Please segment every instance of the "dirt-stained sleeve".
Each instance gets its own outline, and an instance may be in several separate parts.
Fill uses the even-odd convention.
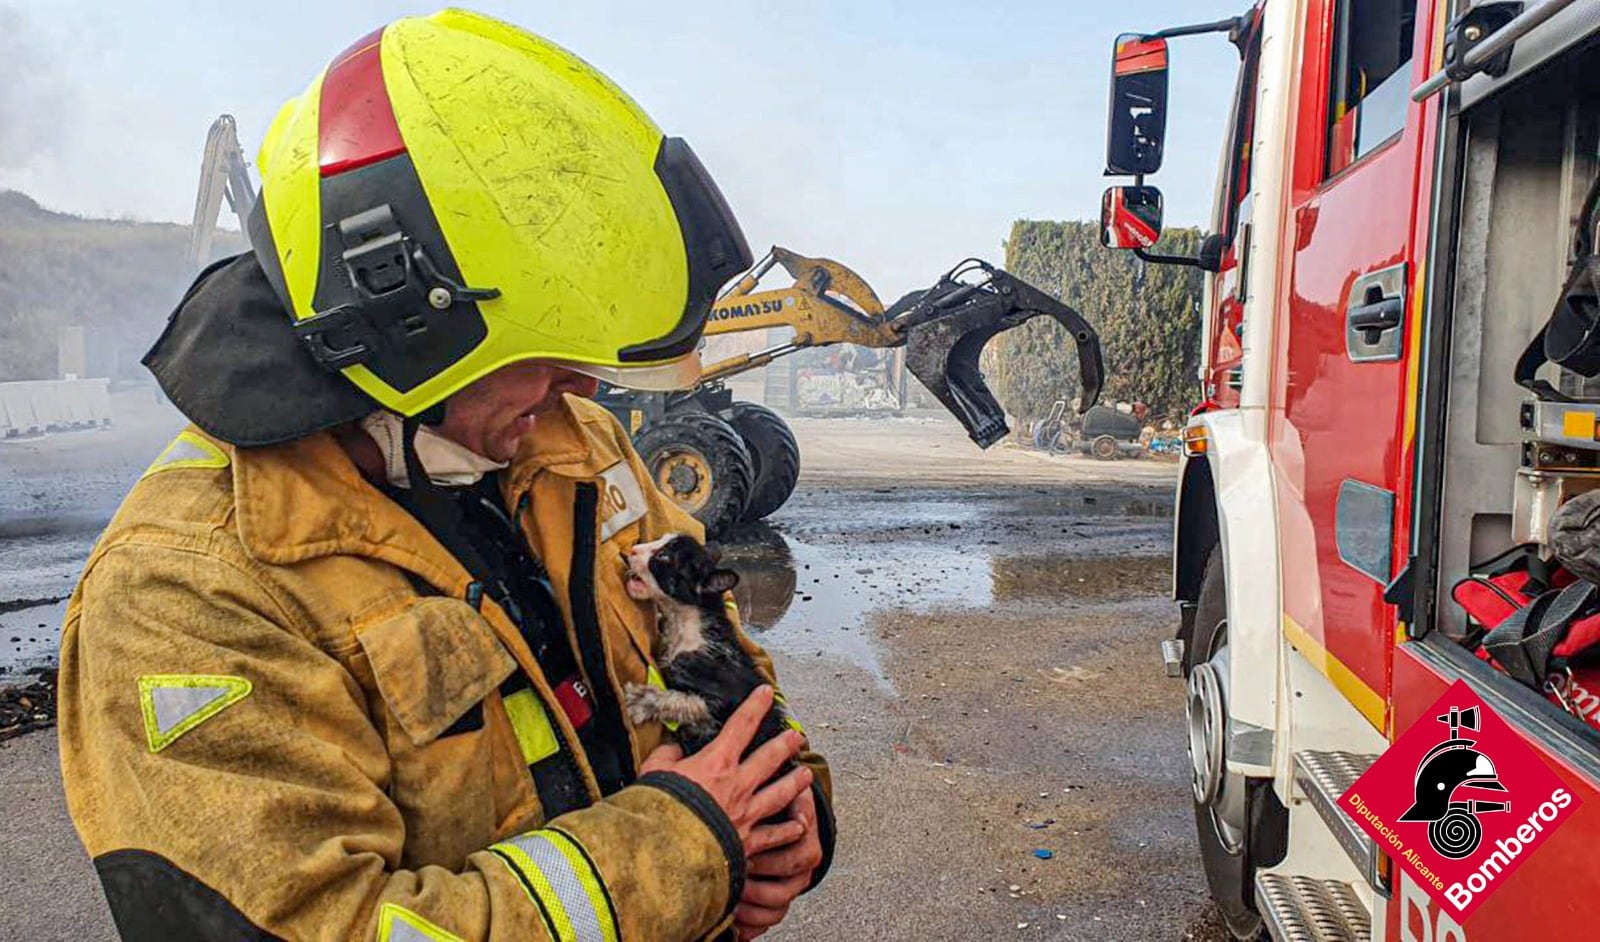
[[[705,537],[703,526],[653,485],[654,478],[645,467],[620,424],[613,417],[612,426],[617,446],[627,458],[637,479],[646,483],[644,488],[650,505],[645,531],[652,539],[667,533],[682,533],[703,541]],[[832,806],[833,792],[830,768],[825,758],[811,749],[808,742],[798,759],[814,771],[813,786],[819,818],[819,829],[824,855],[823,861],[814,873],[811,886],[816,887],[831,865],[836,835],[836,820]],[[795,705],[783,696],[770,655],[743,631],[740,613],[730,593],[727,600],[729,614],[735,625],[740,645],[751,655],[760,670],[774,686],[793,724],[804,734],[804,725]]]
[[[703,791],[676,776],[650,777],[593,805],[469,855],[463,869],[400,868],[405,832],[401,814],[385,793],[391,764],[359,685],[338,660],[307,641],[244,562],[191,548],[128,542],[104,551],[94,560],[69,608],[63,641],[60,693],[62,767],[70,812],[105,888],[119,930],[125,939],[367,939],[394,940],[695,939],[712,930],[732,908],[745,876],[736,833]]]

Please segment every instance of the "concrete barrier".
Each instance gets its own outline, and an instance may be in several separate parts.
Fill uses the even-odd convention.
[[[0,383],[0,438],[11,438],[64,430],[103,427],[112,424],[107,379],[86,379],[82,380],[59,380]]]

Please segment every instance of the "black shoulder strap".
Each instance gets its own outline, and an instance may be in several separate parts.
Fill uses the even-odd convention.
[[[1565,636],[1572,622],[1592,606],[1597,588],[1594,584],[1580,580],[1562,590],[1545,592],[1528,605],[1509,616],[1485,636],[1482,643],[1485,650],[1506,672],[1526,686],[1541,690],[1549,671],[1551,657],[1555,648]]]
[[[1572,402],[1571,398],[1561,393],[1547,381],[1537,378],[1537,370],[1549,361],[1545,351],[1545,342],[1549,324],[1546,323],[1524,349],[1515,366],[1514,382],[1533,393],[1539,400],[1557,402]]]
[[[1568,278],[1549,317],[1519,357],[1514,372],[1515,382],[1545,401],[1568,402],[1573,400],[1536,375],[1539,368],[1547,362],[1555,362],[1584,376],[1600,375],[1600,310],[1597,306],[1596,284],[1600,279],[1600,260],[1594,255],[1594,232],[1595,212],[1600,200],[1600,173],[1596,173],[1579,214],[1573,246],[1573,259]]]

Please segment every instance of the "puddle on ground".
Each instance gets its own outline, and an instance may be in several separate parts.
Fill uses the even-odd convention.
[[[1171,560],[1169,556],[1095,557],[1044,554],[1020,556],[996,556],[991,561],[994,601],[1051,600],[1099,600],[1117,596],[1160,593],[1169,588],[1171,577]]]
[[[1114,596],[1162,593],[1168,584],[1170,562],[1166,556],[1088,557],[1059,554],[993,555],[980,547],[930,541],[859,544],[814,544],[758,523],[723,541],[724,563],[741,574],[740,584],[734,591],[746,625],[765,647],[793,656],[826,656],[844,659],[869,672],[884,691],[894,693],[883,667],[877,641],[867,627],[870,614],[883,609],[926,611],[968,608],[985,609],[1002,602],[1100,600]]]
[[[58,659],[60,631],[68,601],[64,598],[24,607],[0,608],[0,685],[25,682],[30,679],[26,675],[31,668],[54,666]]]
[[[30,668],[53,666],[58,659],[60,631],[67,601],[98,531],[87,531],[0,539],[0,685],[25,682]]]
[[[894,691],[882,665],[876,642],[866,627],[868,614],[883,608],[926,610],[956,606],[988,606],[992,600],[987,555],[936,545],[900,543],[852,548],[847,545],[817,545],[785,535],[765,525],[755,525],[722,542],[725,564],[740,573],[741,582],[734,592],[747,626],[765,647],[793,656],[827,656],[845,659],[870,673],[885,691]]]
[[[1173,513],[1173,504],[1171,500],[1149,500],[1131,499],[1115,505],[1115,512],[1127,516],[1150,517],[1171,517]]]

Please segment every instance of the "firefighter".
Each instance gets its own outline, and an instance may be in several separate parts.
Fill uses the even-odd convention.
[[[751,259],[737,224],[695,156],[593,68],[545,40],[486,17],[455,10],[397,21],[354,44],[274,120],[259,156],[263,192],[249,223],[254,252],[218,263],[197,279],[145,361],[190,422],[138,481],[93,552],[68,609],[63,635],[60,732],[67,803],[126,939],[677,940],[762,934],[825,872],[833,840],[827,769],[794,729],[744,755],[773,690],[758,689],[712,745],[686,759],[658,725],[632,725],[620,703],[626,684],[651,682],[655,613],[624,593],[622,552],[636,542],[700,528],[659,493],[617,422],[586,398],[601,380],[643,388],[683,387],[698,378],[697,343],[715,291]],[[771,660],[740,636],[770,678]]]

